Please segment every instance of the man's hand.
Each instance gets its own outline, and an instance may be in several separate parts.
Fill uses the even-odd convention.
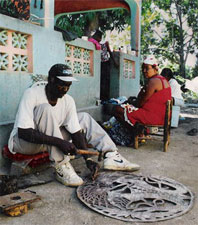
[[[61,140],[59,144],[58,143],[58,148],[65,154],[76,155],[77,153],[77,149],[74,144],[64,140]]]
[[[94,161],[90,158],[88,158],[87,160],[86,158],[86,163],[87,167],[91,172],[91,176],[92,180],[95,180],[96,176],[97,177],[99,169],[100,169],[100,165]]]

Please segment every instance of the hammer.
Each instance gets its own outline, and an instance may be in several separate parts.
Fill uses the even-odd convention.
[[[100,162],[102,159],[103,154],[102,151],[98,152],[95,152],[86,150],[78,149],[77,152],[77,154],[84,155],[94,155],[98,156],[98,161]]]
[[[103,154],[102,154],[101,150],[100,152],[95,152],[86,150],[78,149],[77,152],[77,154],[84,155],[97,155],[98,157],[98,158],[99,163],[102,159]],[[93,181],[95,180],[98,175],[98,170],[99,172],[100,167],[96,167],[94,171],[92,171],[91,177]]]

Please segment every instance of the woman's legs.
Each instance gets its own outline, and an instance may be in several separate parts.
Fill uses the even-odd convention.
[[[120,106],[115,106],[112,111],[114,117],[115,117],[117,121],[121,123],[122,125],[123,126],[128,129],[132,132],[135,132],[134,127],[129,124],[129,123],[125,121],[124,114],[124,108],[123,108]]]

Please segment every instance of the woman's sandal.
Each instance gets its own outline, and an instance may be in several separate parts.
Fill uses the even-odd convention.
[[[191,129],[191,130],[187,132],[187,135],[192,136],[196,136],[198,134],[198,130],[195,128]]]
[[[145,140],[150,140],[151,138],[151,136],[150,135],[146,135],[142,134],[138,136],[139,143],[144,143],[147,141]]]

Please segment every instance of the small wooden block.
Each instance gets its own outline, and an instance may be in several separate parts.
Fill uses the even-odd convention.
[[[0,199],[0,210],[7,215],[12,216],[19,216],[25,213],[27,213],[28,207],[29,204],[35,201],[40,200],[40,197],[37,195],[33,193],[27,192],[16,192],[18,193],[14,193],[7,195],[1,196]]]

